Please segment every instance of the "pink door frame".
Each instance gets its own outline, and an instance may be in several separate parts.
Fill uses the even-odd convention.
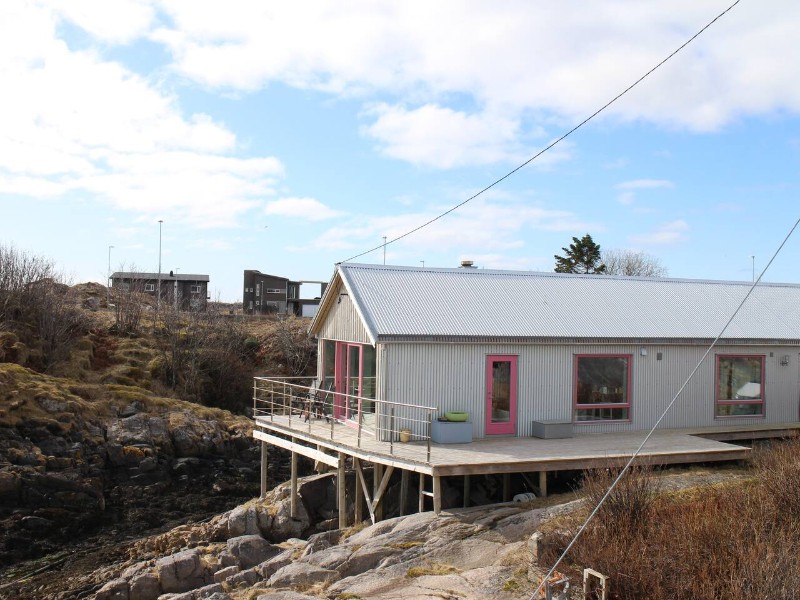
[[[486,361],[485,431],[486,435],[507,435],[516,433],[517,417],[517,355],[488,355]],[[509,399],[509,422],[493,422],[492,417],[493,379],[493,365],[499,362],[510,362]]]
[[[342,342],[337,341],[335,350],[336,354],[335,366],[336,378],[335,390],[337,393],[334,404],[334,418],[340,420],[347,420],[351,418],[349,407],[350,405],[350,399],[345,396],[340,396],[337,394],[348,394],[347,387],[351,377],[350,349],[353,348],[358,348],[358,389],[352,394],[353,390],[350,391],[351,395],[359,395],[363,385],[363,345],[354,343]]]

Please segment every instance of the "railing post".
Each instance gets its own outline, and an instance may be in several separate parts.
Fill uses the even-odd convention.
[[[330,433],[330,439],[333,440],[334,438],[334,431],[335,413],[337,400],[336,399],[336,393],[334,393],[333,403],[331,409],[331,415],[330,426],[331,424]]]
[[[274,392],[274,383],[270,382],[269,392],[270,404],[270,421],[273,422],[274,420],[275,407]]]
[[[427,457],[426,462],[430,463],[431,449],[432,422],[432,417],[433,413],[428,409],[427,430]]]
[[[361,446],[362,424],[362,399],[359,395],[357,406],[358,422],[357,447],[360,448]]]
[[[288,425],[291,429],[292,424],[291,421],[292,417],[291,388],[287,396],[286,388],[287,384],[285,379],[283,383],[284,406],[286,407],[288,403]]]
[[[389,430],[390,446],[390,455],[393,455],[393,445],[395,428],[394,423],[395,419],[394,410],[394,406],[390,410],[390,426]]]

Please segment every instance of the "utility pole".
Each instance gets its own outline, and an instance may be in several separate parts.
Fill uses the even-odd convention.
[[[755,282],[755,255],[751,256],[752,262],[752,281]]]
[[[387,236],[383,236],[383,265],[387,264],[386,263],[386,250]]]
[[[158,264],[157,287],[157,302],[156,313],[160,312],[161,288],[161,271],[162,265],[161,261],[162,239],[162,226],[163,220],[159,220],[159,257]]]
[[[108,249],[108,260],[107,283],[107,309],[110,304],[110,289],[112,284],[111,279],[111,251],[114,246],[109,244]]]

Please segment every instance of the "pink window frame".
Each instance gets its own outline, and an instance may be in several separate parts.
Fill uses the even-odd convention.
[[[765,355],[761,354],[716,354],[715,359],[714,404],[714,419],[720,419],[762,418],[765,416]],[[761,377],[760,388],[760,399],[756,401],[750,401],[741,399],[725,400],[720,400],[720,388],[719,384],[720,366],[721,359],[737,359],[735,358],[760,359],[761,364],[760,373]],[[746,415],[717,415],[717,406],[736,405],[741,404],[747,404],[760,405],[762,411],[758,414]]]
[[[518,355],[487,355],[486,363],[485,433],[488,435],[507,435],[516,433],[517,419],[517,398],[518,376]],[[491,419],[492,403],[492,366],[494,362],[501,362],[503,361],[510,362],[511,366],[509,392],[509,421],[506,423],[493,423]]]
[[[573,422],[576,424],[592,424],[625,422],[631,422],[632,418],[632,354],[574,354],[573,375]],[[578,404],[578,363],[581,358],[622,358],[626,359],[626,402],[622,403],[605,403],[583,404]],[[627,408],[628,417],[624,419],[577,420],[577,410],[603,409],[604,408]]]

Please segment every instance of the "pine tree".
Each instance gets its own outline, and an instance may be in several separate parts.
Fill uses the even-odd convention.
[[[594,242],[591,236],[588,233],[581,238],[573,237],[573,243],[566,247],[561,248],[565,252],[565,256],[553,255],[556,260],[555,272],[565,273],[601,274],[606,272],[606,266],[602,263],[600,246]]]

